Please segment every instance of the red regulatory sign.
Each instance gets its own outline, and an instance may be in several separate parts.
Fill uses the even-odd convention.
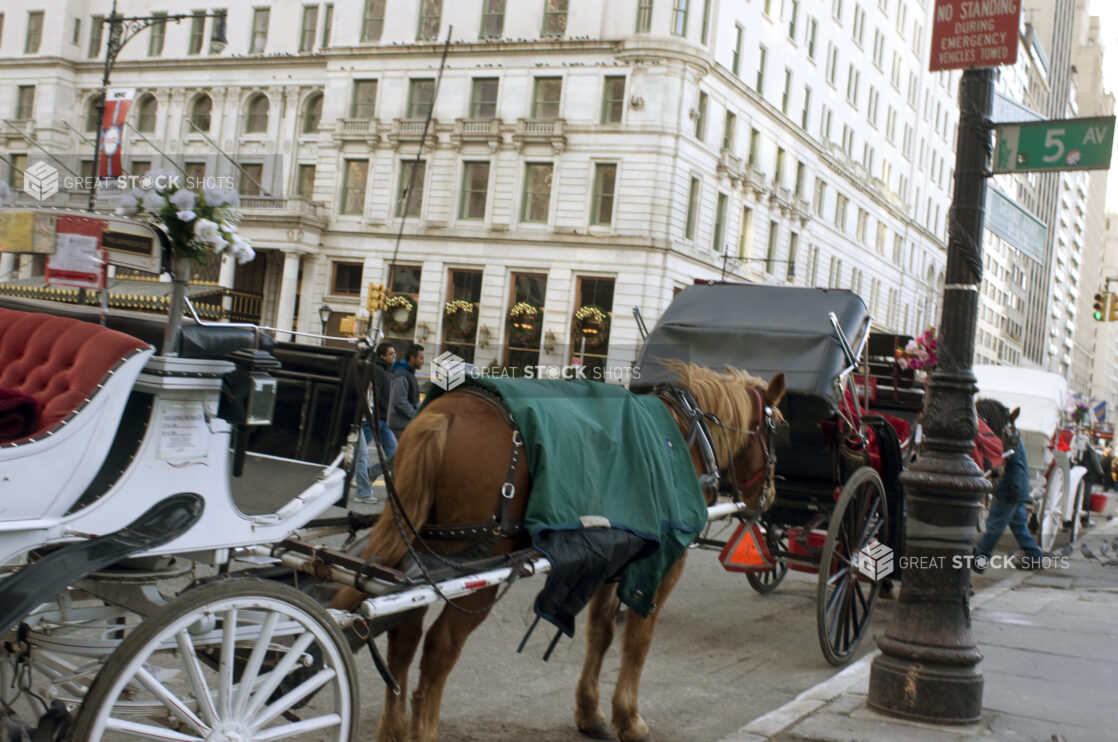
[[[1021,6],[1020,0],[936,0],[931,45],[929,71],[934,71],[1015,64],[1017,56],[1019,19]]]

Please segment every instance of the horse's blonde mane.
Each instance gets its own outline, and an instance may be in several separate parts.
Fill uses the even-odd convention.
[[[690,391],[702,411],[714,415],[722,424],[722,428],[712,424],[711,430],[715,445],[717,458],[721,462],[727,462],[748,444],[751,430],[756,423],[756,415],[754,389],[758,389],[763,397],[767,387],[767,382],[744,371],[727,366],[722,374],[705,367],[677,360],[663,360],[663,364],[676,378],[679,383]],[[672,413],[679,425],[685,430],[687,423],[673,406]],[[773,409],[773,417],[779,420],[779,410]]]

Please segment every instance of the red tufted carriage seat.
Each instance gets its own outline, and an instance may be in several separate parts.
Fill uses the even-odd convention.
[[[114,370],[132,356],[150,348],[144,341],[96,324],[63,317],[0,308],[0,389],[34,398],[40,410],[31,433],[16,440],[0,440],[0,445],[8,445],[36,439],[54,432],[87,404]]]

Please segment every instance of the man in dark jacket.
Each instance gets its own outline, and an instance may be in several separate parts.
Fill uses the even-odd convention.
[[[396,438],[386,424],[391,382],[391,367],[396,357],[396,351],[390,343],[382,343],[376,346],[373,371],[374,375],[368,397],[369,408],[377,415],[381,446],[384,450],[386,461],[390,466],[396,447]],[[379,502],[373,493],[372,484],[383,472],[378,456],[370,468],[368,448],[373,442],[373,431],[368,421],[363,421],[361,428],[361,435],[355,456],[355,482],[356,492],[354,500],[361,503],[374,504]]]
[[[419,388],[415,373],[422,368],[424,361],[424,347],[413,342],[406,350],[404,364],[396,363],[397,369],[393,375],[388,408],[387,425],[398,439],[406,426],[415,415],[419,405]]]

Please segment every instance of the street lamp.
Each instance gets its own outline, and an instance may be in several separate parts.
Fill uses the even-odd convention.
[[[112,68],[122,48],[141,31],[156,24],[164,24],[170,21],[179,22],[185,19],[204,18],[215,18],[211,35],[211,46],[218,54],[227,46],[226,27],[226,13],[222,11],[213,13],[198,13],[152,16],[124,16],[117,13],[115,0],[109,16],[101,20],[102,24],[109,26],[109,31],[105,58],[100,102],[97,108],[97,115],[93,158],[93,175],[89,191],[88,206],[89,211],[94,211],[96,196],[96,186],[99,180],[98,164],[103,142],[103,120]]]
[[[319,317],[321,322],[322,331],[321,333],[324,337],[326,333],[326,328],[333,310],[328,304],[324,303],[318,310]],[[325,342],[325,338],[323,338],[323,343]]]

